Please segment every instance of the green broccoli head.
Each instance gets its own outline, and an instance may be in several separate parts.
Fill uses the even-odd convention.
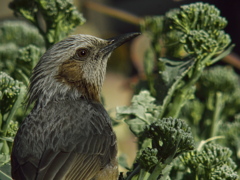
[[[8,112],[12,107],[18,96],[19,95],[21,86],[24,86],[23,83],[16,80],[15,80],[5,73],[4,72],[0,72],[0,108],[1,114],[4,114]]]
[[[240,130],[239,132],[240,126],[240,114],[236,115],[235,113],[235,117],[234,122],[222,122],[219,128],[219,130],[218,134],[225,137],[226,138],[220,139],[217,141],[222,144],[223,144],[228,147],[231,148],[231,149],[233,153],[232,158],[238,165],[240,162],[240,143],[239,145],[240,139]]]
[[[230,167],[226,165],[224,165],[220,167],[219,166],[215,169],[213,170],[215,171],[211,172],[211,173],[210,177],[211,176],[210,180],[222,179],[227,180],[236,180],[238,179],[238,175],[237,172],[236,172]]]
[[[17,57],[19,48],[18,47],[18,46],[13,43],[8,43],[6,44],[0,45],[0,67],[1,71],[3,71],[9,74],[11,74],[13,71],[14,73],[16,61],[15,60]]]
[[[15,14],[20,15],[27,19],[33,23],[37,26],[39,26],[37,15],[40,14],[43,16],[43,20],[45,21],[47,29],[46,31],[39,27],[42,34],[44,34],[46,42],[48,46],[61,40],[65,37],[77,26],[83,24],[85,20],[82,16],[77,10],[75,6],[73,5],[71,0],[57,0],[59,1],[51,0],[37,0],[33,1],[23,0],[13,0],[10,5],[10,8],[14,10]]]
[[[183,121],[179,119],[171,118],[164,118],[158,120],[150,125],[147,125],[143,134],[140,138],[141,141],[142,137],[144,139],[148,138],[151,139],[153,149],[157,149],[158,153],[157,154],[159,161],[163,162],[166,160],[171,157],[174,158],[181,154],[182,153],[194,149],[194,142],[190,127]]]
[[[239,78],[232,68],[227,67],[215,66],[217,67],[213,67],[204,71],[198,82],[197,94],[202,98],[210,96],[209,95],[209,93],[216,92],[220,92],[225,94],[229,96],[232,96],[235,91],[238,90],[239,84]]]
[[[228,180],[230,176],[234,179],[237,179],[238,175],[234,171],[236,168],[236,164],[232,161],[231,156],[232,152],[229,148],[223,147],[219,145],[209,143],[211,144],[205,144],[202,149],[198,151],[198,150],[191,151],[183,154],[179,157],[181,161],[185,166],[185,167],[190,169],[189,173],[195,173],[199,178],[200,179],[216,179],[224,177],[226,177]]]
[[[188,5],[183,6],[178,10],[173,10],[166,14],[166,16],[169,28],[176,30],[182,33],[182,38],[181,36],[180,41],[183,45],[187,53],[199,59],[203,59],[208,56],[212,57],[219,54],[223,52],[228,45],[230,44],[231,40],[230,36],[222,30],[226,27],[227,23],[226,19],[220,16],[220,11],[212,5],[201,3],[196,3]],[[206,64],[212,64],[209,60]]]
[[[35,45],[35,46],[40,48],[44,48],[45,45],[43,37],[40,35],[37,28],[23,21],[4,21],[0,23],[0,44],[4,46],[9,43],[13,43],[18,47],[24,47],[30,44]],[[4,50],[7,51],[8,51],[8,49]]]
[[[187,34],[183,35],[180,41],[183,45],[184,43],[184,47],[188,54],[195,56],[200,59],[202,59],[206,57],[210,54],[216,55],[220,53],[230,44],[231,40],[229,35],[224,33],[223,31],[219,31],[218,33],[214,34],[207,33],[206,31],[202,30],[192,30]]]
[[[150,35],[150,37],[153,41],[156,40],[154,41],[159,41],[159,39],[161,36],[163,32],[164,26],[164,16],[148,16],[150,17],[146,17],[141,25],[141,31]]]
[[[0,69],[8,74],[15,79],[24,82],[28,85],[28,77],[30,77],[30,73],[32,69],[35,65],[45,50],[45,46],[43,37],[41,36],[36,28],[26,23],[17,21],[5,21],[0,24]]]
[[[18,121],[13,121],[11,120],[9,124],[9,127],[7,129],[6,137],[15,137],[18,129],[19,128],[19,124]]]
[[[210,31],[214,32],[225,28],[227,24],[227,20],[224,18],[220,16],[220,12],[215,6],[207,4],[208,3],[192,3],[194,4],[185,5],[181,6],[180,9],[169,11],[166,15],[167,18],[170,24],[170,28],[175,29],[176,29],[187,34],[192,30],[199,30]]]
[[[153,169],[157,164],[159,160],[158,159],[158,155],[157,157],[158,151],[156,148],[150,148],[148,147],[144,149],[141,154],[139,158],[138,157],[138,161],[140,165],[140,166],[146,170],[151,172]]]
[[[25,47],[18,50],[18,56],[16,59],[16,67],[14,68],[18,69],[18,72],[16,72],[14,73],[14,77],[17,77],[18,80],[22,80],[23,81],[18,75],[20,73],[19,70],[20,71],[26,75],[28,77],[30,77],[33,67],[34,68],[42,54],[43,54],[43,51],[39,48],[33,45],[29,45]]]

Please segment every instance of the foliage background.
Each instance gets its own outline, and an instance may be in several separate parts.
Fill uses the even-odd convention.
[[[124,156],[120,148],[119,162],[128,172],[126,179],[215,179],[237,179],[237,175],[239,160],[239,132],[240,92],[238,75],[229,67],[214,67],[203,71],[205,67],[213,64],[228,54],[232,49],[230,37],[224,31],[226,21],[217,9],[209,5],[198,3],[170,11],[163,16],[154,16],[143,18],[138,26],[148,39],[149,44],[142,55],[145,77],[134,86],[134,96],[129,106],[117,108],[117,121],[114,121],[116,132],[125,132],[123,120],[138,139],[135,144],[139,149],[134,166],[130,166],[135,156]],[[25,114],[22,103],[25,98],[26,89],[32,69],[46,49],[69,34],[76,26],[82,24],[85,20],[77,11],[70,1],[52,0],[53,1],[35,0],[33,4],[22,0],[13,2],[10,6],[19,16],[24,16],[27,22],[11,21],[3,21],[0,25],[0,59],[1,72],[0,77],[1,98],[0,102],[1,114],[1,141],[0,145],[1,151],[1,179],[8,179],[11,147],[14,135]],[[130,136],[128,140],[133,141],[134,136]],[[192,150],[188,153],[181,153]]]

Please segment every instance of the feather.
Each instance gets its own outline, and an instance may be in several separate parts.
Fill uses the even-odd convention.
[[[25,119],[23,126],[21,126],[16,138],[18,142],[14,143],[12,161],[14,165],[12,169],[13,177],[21,176],[26,179],[49,180],[58,177],[64,177],[67,179],[88,179],[95,176],[99,171],[109,164],[116,155],[116,138],[112,130],[109,116],[101,104],[96,102],[92,102],[82,99],[75,101],[67,100],[49,103],[46,107],[39,110],[36,107],[29,116]],[[43,147],[39,148],[39,142]],[[83,125],[85,129],[81,129]],[[37,158],[38,162],[34,162]],[[35,173],[35,178],[32,177]],[[31,172],[28,171],[32,168]],[[34,166],[35,163],[37,167]]]

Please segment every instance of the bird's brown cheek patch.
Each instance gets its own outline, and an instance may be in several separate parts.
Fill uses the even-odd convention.
[[[80,81],[82,78],[82,72],[81,63],[76,61],[70,60],[66,60],[59,68],[59,72],[57,76],[55,77],[59,80],[61,80],[61,82],[72,83]]]
[[[99,93],[100,95],[99,89],[96,85],[88,83],[83,77],[82,66],[81,62],[71,60],[67,60],[59,67],[59,71],[57,76],[55,78],[60,82],[70,86],[70,87],[78,89],[81,93],[82,95],[88,99],[91,99],[100,102]]]

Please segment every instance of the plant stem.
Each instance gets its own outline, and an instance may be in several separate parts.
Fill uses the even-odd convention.
[[[220,119],[220,114],[222,110],[223,105],[222,94],[223,93],[217,92],[216,95],[215,107],[214,111],[213,118],[210,131],[209,137],[214,137],[217,133],[218,127],[218,123]]]
[[[84,5],[88,8],[92,10],[94,10],[101,13],[108,15],[115,18],[120,19],[126,22],[130,22],[128,23],[139,25],[143,20],[144,19],[135,15],[118,9],[111,7],[98,3],[90,1],[85,1]]]
[[[141,169],[139,165],[132,171],[134,172],[131,172],[131,173],[127,178],[126,180],[131,180],[132,177],[137,174],[140,170]]]
[[[146,180],[149,175],[149,173],[143,169],[141,169],[139,175],[138,180]]]
[[[185,103],[188,99],[187,96],[191,93],[191,89],[195,84],[199,78],[203,70],[202,64],[200,63],[204,60],[198,59],[196,64],[194,66],[193,72],[191,77],[187,82],[179,91],[175,93],[176,95],[173,100],[173,102],[171,108],[167,113],[165,116],[166,117],[173,117],[177,118],[179,115],[181,109]]]
[[[214,136],[216,137],[212,137],[206,140],[202,140],[199,145],[197,149],[197,151],[201,151],[201,150],[203,146],[204,145],[209,142],[217,139],[222,139],[226,137],[223,136]]]
[[[26,93],[26,88],[22,85],[20,89],[20,92],[17,98],[17,99],[14,104],[4,124],[2,130],[2,135],[5,136],[7,132],[7,130],[9,126],[9,124],[13,117],[16,112],[16,111],[22,102],[24,97]]]
[[[6,177],[8,179],[12,180],[12,178],[2,171],[0,169],[0,173]]]
[[[187,95],[186,91],[180,91],[174,99],[172,105],[171,104],[171,109],[166,116],[166,117],[170,117],[177,118],[179,115],[181,109],[184,104],[185,104],[184,101],[186,101],[186,93]]]
[[[16,72],[22,77],[24,82],[25,82],[26,85],[29,85],[29,78],[23,73],[21,69],[17,69]]]
[[[168,164],[162,164],[162,163],[160,160],[157,165],[155,167],[152,173],[149,177],[148,180],[157,180],[157,179],[162,172],[163,170],[167,165]]]
[[[160,118],[160,119],[164,117],[166,117],[168,116],[165,116],[166,114],[167,109],[173,97],[174,93],[176,93],[176,87],[178,83],[179,84],[181,80],[181,78],[180,78],[173,84],[177,84],[175,85],[172,85],[170,89],[169,89],[167,94],[165,98],[164,99],[162,106],[162,110],[158,118]],[[184,77],[186,75],[185,73]]]

